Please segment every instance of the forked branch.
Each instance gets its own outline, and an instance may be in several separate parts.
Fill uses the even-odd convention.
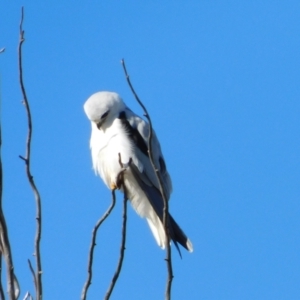
[[[122,162],[121,154],[119,152],[119,163],[121,167],[123,170],[120,172],[118,180],[123,188],[124,195],[123,202],[123,213],[122,232],[121,243],[119,260],[117,266],[116,270],[106,294],[104,299],[107,300],[109,299],[116,283],[120,274],[124,257],[125,251],[126,236],[127,216],[127,193],[124,181],[124,172],[126,172],[126,169],[124,169],[124,165]],[[131,162],[131,158],[126,166],[130,167]]]
[[[92,276],[92,269],[93,263],[94,249],[96,245],[96,240],[97,232],[99,228],[101,225],[110,214],[115,205],[116,199],[115,194],[115,190],[112,190],[112,200],[111,204],[107,210],[104,214],[97,222],[93,230],[92,235],[92,239],[89,252],[88,263],[88,276],[83,288],[81,296],[81,300],[86,300],[88,289],[91,284]]]
[[[124,179],[123,175],[126,170],[122,164],[120,152],[119,155],[119,162],[122,169],[119,175],[117,181],[122,185],[117,188],[123,187],[124,192],[123,211],[122,235],[121,242],[120,255],[116,271],[113,277],[107,292],[104,299],[109,299],[119,276],[122,267],[122,263],[124,258],[126,235],[127,209],[127,195],[124,183]],[[86,300],[88,289],[91,284],[94,249],[96,245],[96,238],[98,229],[105,220],[110,214],[115,205],[116,199],[115,194],[115,190],[112,190],[112,201],[110,206],[101,218],[97,222],[93,230],[92,235],[92,240],[89,253],[88,264],[88,277],[83,288],[81,296],[81,300]],[[128,165],[130,166],[131,161],[130,159]]]

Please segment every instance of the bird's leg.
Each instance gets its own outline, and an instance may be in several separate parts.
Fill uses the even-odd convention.
[[[132,162],[132,158],[129,159],[128,163],[123,163],[121,159],[121,155],[120,153],[118,154],[119,158],[119,163],[121,167],[121,170],[117,176],[116,181],[116,188],[120,189],[123,183],[123,174],[130,166]]]

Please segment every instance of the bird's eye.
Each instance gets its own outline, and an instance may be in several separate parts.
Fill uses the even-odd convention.
[[[101,116],[101,120],[102,120],[107,117],[107,116],[109,112],[109,110],[107,111]]]

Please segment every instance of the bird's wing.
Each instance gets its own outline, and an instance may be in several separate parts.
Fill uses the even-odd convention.
[[[148,148],[149,124],[135,114],[128,108],[119,116],[128,138],[131,139],[133,145],[132,158],[132,163],[129,167],[129,172],[125,173],[124,178],[128,180],[128,185],[129,191],[132,197],[131,201],[137,212],[142,216],[146,217],[153,233],[159,245],[164,248],[166,243],[165,232],[163,226],[163,209],[164,205],[162,196],[160,190],[158,180],[149,158]],[[161,175],[163,187],[168,200],[172,190],[171,180],[167,170],[159,142],[153,130],[152,143],[152,152],[155,165],[159,170]],[[192,244],[169,213],[168,223],[169,221],[169,234],[180,254],[177,242],[190,251],[192,251]],[[131,183],[133,178],[137,185]]]
[[[147,122],[135,114],[129,109],[127,108],[125,112],[126,116],[126,120],[123,120],[124,125],[127,126],[127,131],[134,144],[136,147],[135,156],[132,161],[137,160],[140,167],[138,167],[140,179],[147,185],[150,187],[153,187],[159,190],[159,183],[156,175],[151,164],[149,157],[148,149],[149,125]],[[161,150],[160,144],[153,129],[152,142],[152,152],[153,158],[155,165],[160,172],[162,180],[164,190],[168,200],[172,191],[172,185],[170,176],[167,170],[166,164]],[[127,121],[127,124],[124,123]]]

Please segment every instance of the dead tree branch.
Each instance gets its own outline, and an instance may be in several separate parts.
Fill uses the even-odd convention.
[[[31,262],[29,258],[28,260],[28,264],[31,274],[32,274],[35,288],[35,290],[37,285],[36,280],[35,271],[34,270]]]
[[[94,253],[94,249],[96,245],[96,240],[97,232],[99,228],[101,225],[110,214],[115,205],[116,199],[115,194],[115,190],[112,190],[112,200],[111,204],[107,210],[104,214],[97,222],[92,232],[92,241],[90,247],[88,262],[88,277],[85,283],[82,291],[81,300],[86,300],[88,289],[91,284],[92,276],[93,257]]]
[[[125,185],[124,180],[124,171],[125,173],[126,169],[124,169],[124,166],[122,162],[121,155],[119,152],[119,163],[122,169],[118,177],[119,177],[118,180],[123,188],[124,195],[123,202],[123,213],[122,232],[121,243],[119,260],[118,263],[116,270],[106,294],[104,299],[107,300],[109,299],[120,274],[124,257],[125,250],[126,236],[127,216],[127,194]],[[131,158],[128,163],[129,168],[131,163]]]
[[[167,265],[168,275],[166,288],[165,295],[165,299],[169,300],[171,297],[171,288],[173,277],[173,273],[171,255],[170,238],[168,226],[168,219],[169,213],[168,200],[165,192],[163,187],[161,175],[158,168],[156,166],[153,157],[152,147],[152,143],[153,129],[151,119],[146,108],[136,93],[131,83],[129,75],[128,75],[124,59],[122,59],[121,62],[128,84],[137,101],[144,111],[144,115],[147,119],[149,123],[149,130],[148,149],[149,157],[150,161],[159,183],[160,192],[162,196],[164,204],[163,215],[163,223],[165,231],[166,237],[166,258],[165,258]]]
[[[0,253],[0,298],[1,300],[5,300],[5,298],[2,281],[2,253]],[[3,188],[2,183],[3,185],[2,170],[2,166],[1,155],[1,151],[0,153],[0,198],[1,212],[2,210],[2,196]],[[0,152],[1,150],[1,125],[0,123]],[[4,52],[5,48],[1,48],[3,49],[0,49],[0,53]],[[1,93],[0,96],[0,107],[2,103],[1,102]],[[1,92],[1,81],[0,83],[0,94]],[[0,112],[1,114],[1,110]]]
[[[122,237],[120,250],[120,254],[118,263],[117,268],[113,277],[110,285],[104,299],[107,300],[109,299],[116,283],[120,274],[124,257],[125,249],[126,236],[127,210],[127,196],[125,191],[125,187],[123,185],[124,190],[123,209],[123,214],[122,233]]]
[[[25,162],[26,174],[34,195],[36,204],[36,224],[35,247],[36,269],[34,273],[34,280],[36,283],[36,300],[42,300],[42,272],[41,259],[40,246],[42,227],[41,201],[40,195],[32,176],[30,167],[31,159],[31,150],[32,128],[32,120],[30,108],[26,93],[24,84],[23,80],[22,57],[22,47],[24,40],[24,31],[22,27],[23,23],[24,15],[24,11],[23,6],[21,12],[20,30],[20,34],[18,51],[19,65],[19,77],[20,85],[23,97],[23,102],[27,114],[28,124],[28,134],[26,144],[26,155],[22,158]]]
[[[1,129],[1,123],[0,125],[0,248],[1,256],[3,256],[6,264],[7,289],[9,300],[16,300],[19,295],[19,288],[18,283],[16,277],[14,273],[14,269],[11,249],[9,239],[7,227],[5,218],[2,206],[3,180],[3,175],[1,155],[2,138]],[[2,282],[1,283],[1,298],[5,300],[5,296],[3,291]]]
[[[10,299],[15,299],[14,294],[14,275],[12,258],[11,254],[10,243],[9,243],[7,230],[6,223],[4,215],[2,208],[2,192],[3,188],[2,167],[2,163],[0,160],[0,166],[1,172],[0,176],[1,184],[0,182],[1,188],[1,192],[0,190],[1,195],[0,220],[1,243],[0,248],[1,246],[1,253],[4,257],[6,263],[7,277],[7,288]],[[4,298],[2,299],[5,299],[3,292],[2,281],[1,284],[1,288],[2,292],[1,294]]]
[[[1,275],[0,280],[0,298],[1,300],[5,300],[5,298],[2,282],[2,254],[0,254],[0,277]],[[1,161],[0,163],[0,169],[1,167]],[[0,197],[1,199],[1,195]]]
[[[33,298],[29,292],[27,292],[23,299],[24,300],[33,300]]]

